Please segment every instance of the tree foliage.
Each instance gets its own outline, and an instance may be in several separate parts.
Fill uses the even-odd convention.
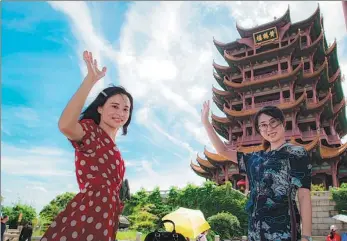
[[[347,183],[343,183],[340,187],[341,188],[333,188],[332,191],[332,197],[333,199],[336,203],[336,209],[338,210],[339,214],[346,214],[347,216],[347,201],[346,203],[347,197]]]
[[[63,210],[64,210],[69,202],[74,198],[75,194],[70,192],[67,192],[59,195],[51,201],[48,205],[44,206],[44,207],[39,214],[41,219],[45,220],[48,224],[49,223],[53,222],[54,218]]]
[[[229,239],[229,240],[234,237],[240,236],[242,233],[240,227],[240,223],[236,216],[226,212],[222,212],[212,216],[208,218],[208,221],[210,225],[212,230],[219,235],[221,240]]]
[[[21,225],[28,222],[32,222],[36,217],[36,211],[32,206],[18,202],[19,203],[16,203],[11,207],[8,206],[2,207],[2,213],[3,215],[7,215],[9,216],[9,220],[7,224],[8,224],[10,228],[17,228],[18,225]],[[22,214],[22,218],[21,218],[20,222],[18,222],[19,216],[21,214]]]

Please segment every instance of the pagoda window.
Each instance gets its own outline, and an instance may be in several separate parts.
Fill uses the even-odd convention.
[[[252,50],[251,49],[248,53],[249,57],[250,56],[254,55],[254,51]]]
[[[277,64],[274,65],[270,66],[267,66],[269,67],[254,70],[254,73],[255,79],[260,78],[260,76],[262,77],[266,77],[272,75],[272,74],[276,74],[278,69]]]
[[[247,136],[251,136],[252,134],[252,127],[246,127],[246,134]]]
[[[285,128],[287,131],[292,130],[292,121],[286,121],[286,128]]]
[[[234,57],[241,58],[246,56],[246,53],[244,52],[242,53],[241,53],[234,55]]]
[[[281,68],[282,72],[285,71],[289,70],[288,69],[288,62],[283,62],[285,63],[281,63]]]
[[[271,50],[276,49],[280,48],[279,47],[279,43],[271,43],[273,44],[268,44],[263,46],[258,49],[257,50],[257,54]]]
[[[246,79],[250,79],[251,77],[251,71],[245,71],[245,77]]]
[[[303,48],[307,46],[308,45],[307,42],[307,36],[301,36],[301,48]]]
[[[332,135],[331,131],[330,126],[328,127],[324,127],[324,130],[327,135]]]
[[[290,98],[290,91],[289,90],[285,90],[284,92],[283,90],[283,98],[285,99]]]
[[[310,63],[309,62],[305,62],[304,65],[304,70],[305,72],[310,71]]]

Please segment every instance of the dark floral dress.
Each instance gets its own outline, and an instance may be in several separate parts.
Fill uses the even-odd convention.
[[[240,173],[246,173],[250,184],[249,200],[246,206],[246,210],[249,214],[248,237],[248,241],[265,241],[300,240],[301,236],[300,223],[301,223],[300,216],[295,200],[296,193],[298,188],[311,188],[311,170],[312,168],[311,161],[306,150],[302,147],[293,145],[287,142],[277,150],[267,152],[262,151],[246,154],[241,152],[237,153]]]

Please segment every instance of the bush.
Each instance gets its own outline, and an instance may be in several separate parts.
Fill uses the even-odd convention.
[[[347,201],[346,203],[347,197],[347,184],[343,183],[340,188],[333,188],[332,191],[332,197],[333,199],[336,203],[336,208],[340,215],[341,214],[347,214]]]
[[[311,191],[314,191],[312,192],[317,191],[326,191],[326,190],[323,184],[317,184],[319,185],[313,184],[311,186]]]
[[[223,212],[212,216],[208,218],[208,223],[210,224],[211,228],[216,234],[220,235],[220,240],[230,239],[234,237],[240,236],[242,234],[239,219],[238,221],[237,217],[229,213]]]

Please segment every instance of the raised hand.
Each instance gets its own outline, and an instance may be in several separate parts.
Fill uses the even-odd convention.
[[[209,115],[210,107],[210,103],[209,101],[205,101],[203,105],[203,107],[201,111],[201,120],[203,124],[203,125],[207,125],[209,122]]]
[[[87,51],[84,51],[83,54],[83,58],[86,64],[88,71],[86,78],[87,79],[91,80],[92,82],[96,82],[105,76],[106,72],[106,67],[103,67],[101,71],[98,68],[96,59],[93,59],[92,53]]]

